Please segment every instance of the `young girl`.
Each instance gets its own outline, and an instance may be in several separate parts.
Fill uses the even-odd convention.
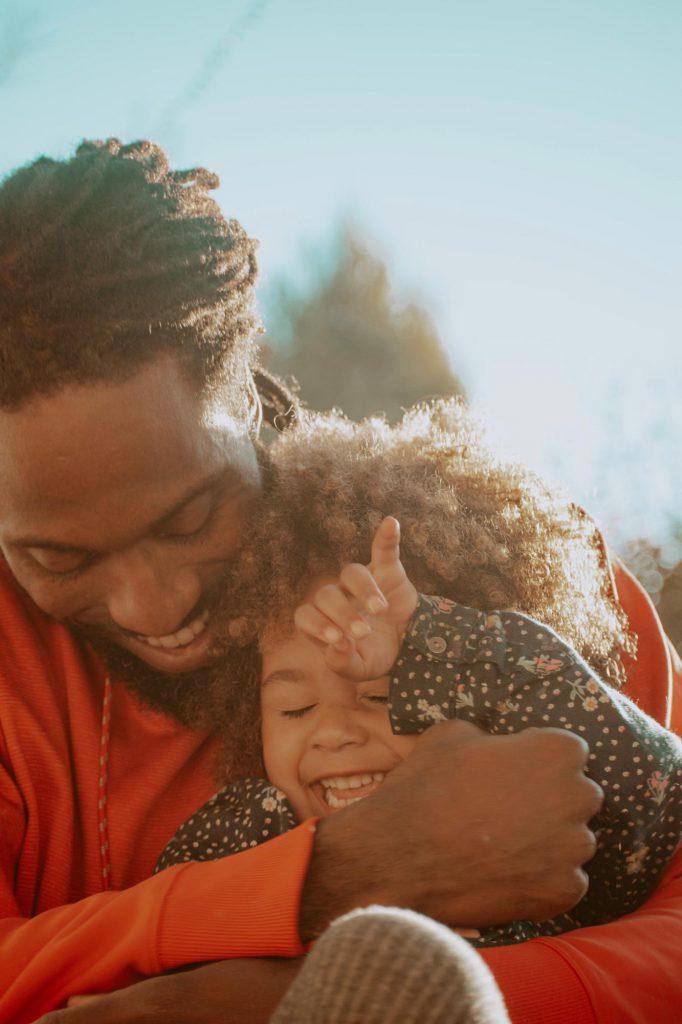
[[[573,910],[543,923],[521,921],[484,929],[475,941],[480,945],[507,943],[604,922],[634,909],[650,892],[682,836],[682,743],[633,706],[617,689],[634,646],[616,602],[602,542],[591,521],[522,467],[497,462],[467,412],[454,402],[442,402],[410,412],[397,428],[374,419],[357,426],[337,417],[313,416],[270,449],[268,495],[231,584],[225,631],[227,665],[213,683],[222,698],[230,777],[250,776],[222,790],[180,828],[157,865],[224,856],[264,841],[307,819],[333,813],[383,786],[414,746],[417,733],[446,718],[463,718],[491,733],[504,734],[535,726],[564,728],[584,737],[590,748],[589,775],[605,790],[604,806],[591,825],[597,837],[597,853],[587,866],[590,891]]]

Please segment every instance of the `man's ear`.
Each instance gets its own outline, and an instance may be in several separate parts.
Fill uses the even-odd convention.
[[[247,381],[247,418],[249,426],[249,431],[257,435],[260,431],[262,424],[263,417],[262,406],[255,382],[251,373],[249,371]]]

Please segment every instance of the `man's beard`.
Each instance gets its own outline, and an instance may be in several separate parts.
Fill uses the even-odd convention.
[[[132,653],[114,642],[107,633],[98,628],[71,623],[70,627],[73,633],[90,645],[102,660],[109,671],[113,681],[120,682],[147,707],[170,717],[186,728],[205,728],[215,725],[220,717],[220,688],[216,686],[217,662],[187,673],[169,674],[156,670]]]

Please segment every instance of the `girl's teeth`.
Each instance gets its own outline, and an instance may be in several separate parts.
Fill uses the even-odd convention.
[[[377,772],[373,773],[365,773],[361,775],[332,777],[320,780],[322,785],[326,788],[342,789],[353,789],[368,785],[373,781],[380,782],[385,778],[385,772]]]
[[[360,801],[363,797],[357,797],[346,799],[339,798],[330,793],[326,795],[326,801],[330,807],[339,808],[343,808]]]
[[[374,783],[373,790],[384,780],[386,772],[376,772],[374,773],[366,773],[353,776],[340,776],[320,780],[324,793],[324,798],[329,807],[336,808],[345,807],[363,798],[366,794],[362,796],[348,796],[348,798],[337,796],[338,791],[354,790],[369,786]]]

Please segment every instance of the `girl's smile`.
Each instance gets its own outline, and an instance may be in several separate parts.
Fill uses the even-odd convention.
[[[387,774],[412,751],[417,738],[393,735],[387,711],[388,677],[356,683],[331,672],[325,661],[324,650],[309,638],[297,633],[285,641],[264,646],[261,691],[262,737],[265,768],[269,780],[286,794],[299,820],[331,814],[368,795],[381,786]]]

